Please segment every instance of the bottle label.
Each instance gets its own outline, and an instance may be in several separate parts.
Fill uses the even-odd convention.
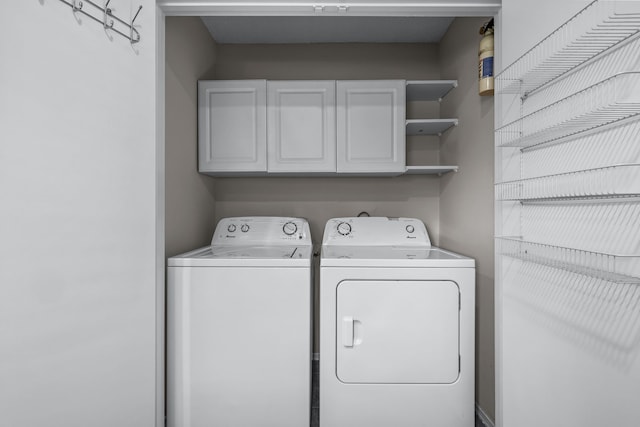
[[[481,59],[479,62],[479,77],[481,78],[492,77],[493,75],[493,56],[492,56]]]

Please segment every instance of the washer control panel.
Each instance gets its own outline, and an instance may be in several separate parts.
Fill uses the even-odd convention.
[[[323,245],[382,246],[430,246],[431,243],[424,223],[418,219],[410,218],[364,217],[346,217],[344,218],[334,218],[328,221],[325,227],[323,239]]]
[[[266,246],[283,244],[284,245],[311,245],[311,240],[308,222],[304,218],[282,217],[231,217],[220,220],[214,233],[211,244],[216,245],[262,245]]]

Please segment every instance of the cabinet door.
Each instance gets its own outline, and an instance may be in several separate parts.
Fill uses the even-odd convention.
[[[382,81],[337,81],[337,172],[342,173],[376,172],[385,173],[404,173],[406,165],[405,142],[405,80],[386,80]]]
[[[267,84],[268,172],[336,172],[336,164],[335,81],[269,81]]]
[[[266,172],[266,80],[245,80],[241,81],[199,81],[199,111],[198,115],[199,129],[199,171],[204,173],[217,172]]]

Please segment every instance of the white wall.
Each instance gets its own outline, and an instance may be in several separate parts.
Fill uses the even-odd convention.
[[[166,256],[168,257],[209,244],[215,228],[215,206],[214,187],[215,179],[198,173],[197,168],[197,80],[212,78],[215,61],[216,45],[201,20],[196,17],[167,17],[166,21],[165,124],[166,133],[165,142],[166,162],[165,175],[166,186],[165,203],[166,211],[165,236]]]
[[[10,427],[55,426],[66,427],[154,426],[156,422],[156,375],[161,367],[156,365],[156,273],[156,201],[156,23],[154,0],[114,0],[111,5],[116,15],[128,18],[139,3],[145,6],[138,19],[142,41],[133,47],[123,37],[106,35],[102,26],[86,18],[75,17],[68,6],[53,0],[26,1],[12,0],[0,16],[2,65],[0,76],[0,256],[0,425]]]
[[[524,263],[509,257],[498,257],[497,276],[498,345],[497,410],[498,426],[512,427],[557,426],[603,426],[630,427],[639,425],[640,409],[637,403],[640,395],[640,288],[635,284],[630,285],[610,282],[537,263]],[[513,235],[514,231],[526,240],[559,246],[610,253],[637,253],[640,224],[626,218],[638,218],[638,201],[601,200],[592,204],[573,202],[549,204],[498,204],[497,234]],[[496,181],[513,179],[515,175],[525,178],[623,163],[638,163],[640,159],[636,134],[638,121],[632,123],[570,138],[557,145],[549,145],[524,152],[497,150]],[[548,0],[534,3],[523,0],[504,0],[498,33],[502,41],[502,63],[509,64],[586,5],[588,1]],[[640,70],[636,53],[640,42],[636,40],[625,48],[614,50],[599,61],[587,65],[532,94],[522,106],[517,98],[497,97],[497,125],[510,121],[514,117],[553,102],[620,71]]]
[[[439,49],[442,78],[458,80],[458,87],[445,97],[441,104],[441,117],[457,117],[460,124],[443,135],[441,143],[441,160],[443,164],[457,164],[460,172],[444,176],[440,183],[440,229],[442,246],[474,258],[476,263],[476,402],[489,417],[494,418],[495,395],[494,334],[494,273],[493,230],[494,214],[493,203],[494,98],[490,96],[479,96],[477,75],[479,34],[478,30],[490,18],[456,18],[440,43]]]

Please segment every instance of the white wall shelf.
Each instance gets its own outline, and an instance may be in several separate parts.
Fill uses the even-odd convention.
[[[457,80],[410,80],[406,82],[406,98],[407,102],[418,101],[436,101],[440,102],[450,91],[458,86]],[[458,126],[458,119],[453,118],[445,119],[406,119],[406,136],[440,136],[447,130],[454,126]],[[458,166],[450,166],[427,165],[423,166],[407,166],[404,175],[425,175],[434,174],[440,176],[446,173],[458,170]]]
[[[518,147],[525,148],[550,142],[631,117],[640,114],[640,72],[627,72],[618,74],[561,100],[510,123],[496,130],[496,144],[500,147]]]
[[[581,199],[627,197],[640,197],[640,164],[620,164],[611,166],[577,171],[533,178],[512,181],[496,184],[496,199],[504,201],[535,201],[571,199]]]
[[[537,89],[635,34],[640,30],[640,2],[630,1],[594,1],[513,63],[496,76],[497,93],[512,93],[526,96]]]
[[[410,80],[406,82],[406,96],[408,102],[415,101],[439,101],[447,95],[450,91],[458,86],[457,80]]]
[[[496,237],[499,254],[506,256],[547,266],[601,279],[615,283],[628,283],[640,285],[640,278],[628,274],[640,263],[640,255],[618,255],[595,252],[526,241],[516,237]]]
[[[450,172],[458,172],[458,166],[407,166],[406,169],[405,175],[425,175],[434,174],[441,175]]]
[[[428,135],[435,135],[439,136],[453,126],[458,126],[458,119],[411,119],[406,121],[406,134],[411,136]]]

